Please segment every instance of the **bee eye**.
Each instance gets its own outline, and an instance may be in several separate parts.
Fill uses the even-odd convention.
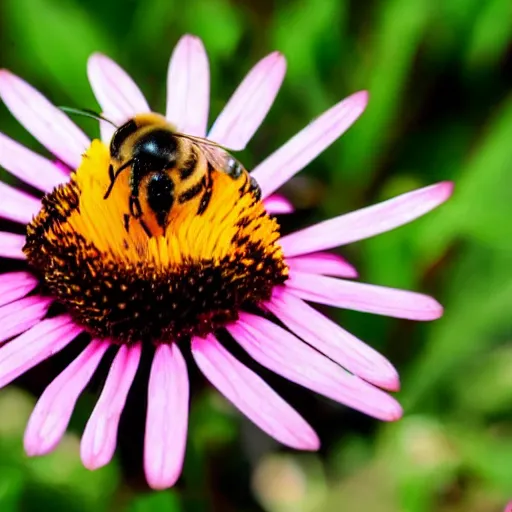
[[[119,128],[115,132],[111,140],[110,147],[110,153],[113,158],[119,158],[120,150],[122,145],[130,135],[134,134],[138,129],[137,125],[133,119],[127,122]]]
[[[240,163],[239,161],[232,157],[229,157],[226,164],[226,171],[232,178],[236,179],[240,177],[243,171],[243,167]]]

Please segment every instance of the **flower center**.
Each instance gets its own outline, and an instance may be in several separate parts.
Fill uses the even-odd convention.
[[[96,139],[84,155],[81,165],[68,183],[60,186],[43,198],[41,211],[28,226],[24,250],[30,264],[41,277],[44,288],[71,313],[75,320],[96,337],[111,339],[114,343],[148,342],[163,343],[187,339],[195,335],[203,336],[237,319],[240,309],[252,308],[269,299],[273,288],[287,279],[288,271],[279,242],[279,227],[275,219],[269,216],[257,194],[246,171],[237,179],[214,169],[209,169],[210,187],[208,206],[203,208],[201,195],[173,205],[163,228],[145,200],[141,201],[142,217],[136,218],[129,214],[130,181],[129,173],[120,174],[108,198],[104,198],[110,183],[108,171],[110,160],[108,149]]]

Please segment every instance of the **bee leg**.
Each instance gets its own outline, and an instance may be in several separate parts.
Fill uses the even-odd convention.
[[[110,180],[112,184],[115,180],[116,176],[114,172],[114,169],[112,164],[110,164],[109,167],[108,171]]]
[[[148,237],[152,237],[152,234],[147,225],[141,217],[142,215],[142,211],[139,199],[135,196],[130,196],[129,203],[130,213],[134,218],[138,219],[141,226]],[[125,216],[125,218],[129,216]]]
[[[113,188],[115,182],[116,176],[114,172],[114,169],[112,164],[110,164],[108,170],[110,182],[109,186],[104,196],[104,199],[107,199],[111,192]]]
[[[124,222],[124,227],[126,232],[129,233],[129,229],[130,215],[128,214],[124,214],[123,218]]]
[[[132,195],[129,199],[129,205],[130,213],[133,217],[139,219],[142,215],[142,211],[139,199],[138,197]]]
[[[114,169],[112,164],[109,165],[108,174],[109,172],[110,183],[108,188],[104,196],[104,200],[108,198],[112,190],[114,185],[117,178],[121,173],[123,171],[133,164],[133,160],[130,160],[124,164],[114,173]]]
[[[139,222],[144,231],[148,237],[149,238],[151,238],[153,236],[151,232],[145,222],[141,219],[139,219]]]

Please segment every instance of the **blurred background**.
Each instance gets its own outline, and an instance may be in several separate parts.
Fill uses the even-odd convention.
[[[402,421],[385,425],[263,372],[273,386],[313,424],[324,443],[319,454],[302,454],[282,448],[241,417],[195,372],[185,473],[173,491],[149,492],[141,471],[144,377],[132,394],[121,427],[120,446],[114,463],[94,473],[82,468],[78,456],[79,437],[101,385],[101,379],[80,400],[66,438],[52,455],[28,460],[22,450],[23,429],[36,398],[65,361],[45,363],[0,393],[0,511],[33,510],[167,512],[231,511],[306,512],[489,512],[500,511],[512,496],[512,6],[511,0],[281,0],[250,2],[231,0],[0,0],[0,64],[25,78],[58,105],[98,109],[86,79],[86,59],[94,51],[106,52],[133,75],[155,110],[164,111],[166,65],[175,42],[186,32],[202,37],[212,65],[212,121],[243,76],[260,58],[276,48],[288,59],[288,72],[277,102],[241,159],[249,169],[327,108],[354,91],[367,88],[372,95],[367,111],[351,130],[282,190],[294,202],[298,212],[281,219],[284,232],[439,181],[452,178],[457,184],[453,200],[423,219],[395,231],[343,249],[343,254],[359,268],[362,281],[431,293],[446,306],[445,316],[435,323],[423,324],[326,309],[326,313],[387,356],[400,370],[403,390],[397,395],[406,412]],[[0,130],[38,150],[42,150],[1,105]],[[95,123],[78,120],[94,136]],[[0,170],[0,179],[13,181],[8,174]]]

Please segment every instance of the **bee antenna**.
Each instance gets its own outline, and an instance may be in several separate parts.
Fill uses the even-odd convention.
[[[104,121],[108,123],[117,128],[117,125],[110,120],[104,117],[100,114],[91,110],[87,109],[78,109],[70,107],[62,106],[57,107],[63,111],[67,113],[78,115],[82,115],[82,116]]]

